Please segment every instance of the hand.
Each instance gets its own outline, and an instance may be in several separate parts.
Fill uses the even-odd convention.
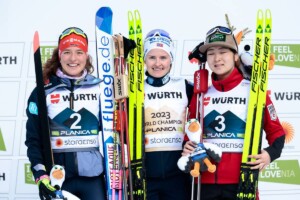
[[[182,154],[182,156],[185,156],[190,154],[193,153],[197,145],[198,144],[193,143],[195,142],[189,141],[185,143],[184,148]]]
[[[55,188],[51,186],[49,177],[46,175],[44,175],[40,177],[37,183],[37,184],[39,188],[39,195],[41,200],[51,200],[51,198],[55,198],[56,196],[56,192],[55,194],[56,189]]]
[[[261,154],[255,155],[249,155],[248,158],[252,158],[256,159],[255,161],[251,162],[247,162],[247,164],[252,165],[254,165],[249,169],[259,169],[259,171],[262,171],[264,169],[270,164],[271,160],[271,159],[267,151],[263,150],[262,149]]]

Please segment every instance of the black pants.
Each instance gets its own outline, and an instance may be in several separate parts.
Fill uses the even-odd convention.
[[[183,173],[178,175],[165,178],[147,178],[147,200],[190,200],[190,195],[191,191],[190,189],[191,183],[189,178],[189,174],[183,174]]]
[[[238,184],[201,184],[200,190],[200,194],[201,200],[234,200],[236,199]],[[194,192],[195,190],[194,196],[194,200],[198,199],[197,198],[197,184],[195,184],[194,187]]]
[[[95,177],[73,177],[65,180],[63,184],[62,189],[67,191],[75,195],[82,200],[94,200],[99,199],[104,200],[106,199],[105,194],[105,189],[104,178],[102,174],[101,176]]]

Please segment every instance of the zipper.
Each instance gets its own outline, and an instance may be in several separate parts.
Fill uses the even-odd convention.
[[[74,83],[72,79],[71,81],[70,96],[69,100],[70,98],[70,109],[72,109],[73,111],[74,107]]]

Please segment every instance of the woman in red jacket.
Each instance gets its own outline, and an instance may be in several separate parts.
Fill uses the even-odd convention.
[[[238,48],[235,38],[230,29],[225,27],[217,26],[208,31],[204,45],[199,47],[199,52],[206,55],[208,65],[212,72],[211,77],[212,84],[208,89],[204,96],[204,106],[203,141],[216,144],[222,149],[222,158],[220,162],[216,164],[217,168],[215,173],[205,172],[201,174],[201,200],[215,200],[236,199],[240,174],[240,170],[244,139],[245,130],[249,97],[250,81],[245,79],[238,68],[239,61]],[[249,158],[254,158],[256,161],[246,163],[252,165],[251,169],[260,171],[266,168],[271,162],[280,157],[284,145],[285,135],[284,131],[280,123],[271,100],[267,95],[263,123],[263,127],[266,134],[266,138],[270,146],[261,150],[260,154],[254,155],[250,155]],[[184,146],[183,155],[186,155],[194,151],[195,145],[192,141],[188,141]]]

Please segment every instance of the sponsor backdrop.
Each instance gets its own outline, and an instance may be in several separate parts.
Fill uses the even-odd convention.
[[[262,200],[300,199],[300,172],[299,168],[300,150],[300,139],[298,135],[300,130],[300,88],[299,84],[300,72],[300,27],[294,23],[298,15],[298,0],[287,0],[283,2],[279,0],[254,0],[250,1],[240,0],[192,0],[188,1],[176,0],[90,0],[86,1],[76,0],[0,0],[0,92],[1,96],[0,101],[0,200],[17,200],[38,199],[38,191],[31,174],[29,161],[26,156],[26,147],[24,143],[26,131],[25,129],[26,119],[25,111],[27,98],[35,85],[32,44],[33,33],[38,29],[40,36],[42,57],[43,61],[50,57],[56,45],[59,34],[66,28],[72,26],[77,26],[85,30],[89,37],[89,52],[94,58],[95,66],[95,12],[102,6],[110,6],[114,12],[113,21],[113,32],[128,36],[127,23],[127,11],[136,9],[140,11],[143,24],[143,31],[144,35],[153,28],[162,28],[170,32],[175,41],[176,47],[175,61],[171,73],[176,76],[183,76],[192,81],[193,73],[197,68],[196,62],[189,62],[187,58],[189,51],[204,38],[206,31],[216,25],[226,25],[225,14],[227,13],[231,22],[236,28],[236,32],[247,27],[253,30],[245,38],[241,45],[240,50],[248,43],[252,48],[257,9],[271,9],[273,18],[272,52],[276,58],[276,64],[274,69],[270,71],[269,80],[269,94],[272,98],[287,135],[285,146],[281,157],[261,173],[259,185]],[[266,146],[266,140],[262,143]]]

